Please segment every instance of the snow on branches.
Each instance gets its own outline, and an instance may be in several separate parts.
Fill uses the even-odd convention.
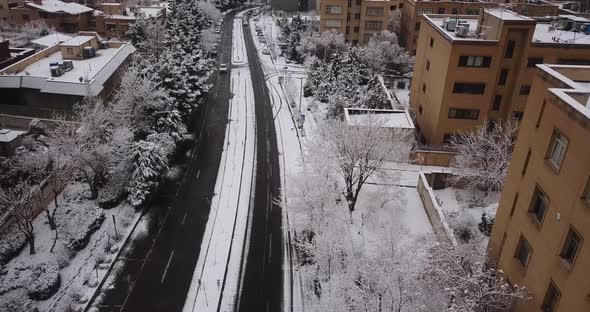
[[[456,134],[451,138],[450,147],[457,152],[450,167],[455,168],[455,175],[451,176],[451,181],[457,183],[464,183],[470,186],[483,191],[497,190],[501,190],[507,174],[518,129],[518,123],[510,121],[508,122],[488,122],[481,126],[470,132]]]
[[[158,183],[161,177],[168,169],[166,153],[162,148],[155,143],[147,141],[140,141],[133,144],[133,157],[132,174],[127,189],[129,193],[128,200],[132,206],[137,207],[144,203],[150,193]]]

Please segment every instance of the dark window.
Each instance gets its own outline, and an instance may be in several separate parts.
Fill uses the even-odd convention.
[[[502,69],[500,75],[498,82],[498,85],[502,86],[506,84],[507,79],[508,75],[508,70],[506,69]]]
[[[538,223],[541,224],[543,221],[545,213],[548,207],[549,201],[548,197],[546,195],[539,187],[535,187],[535,191],[534,191],[530,206],[529,211]]]
[[[544,111],[546,103],[547,102],[543,101],[539,114],[536,124],[536,128],[538,128],[540,125]]]
[[[429,71],[430,67],[430,62],[428,59],[426,65],[426,70]]]
[[[532,251],[531,247],[527,240],[522,236],[521,236],[518,243],[514,257],[520,262],[523,267],[527,267]]]
[[[353,40],[352,43],[353,45],[357,45],[358,44],[358,40]],[[358,27],[355,27],[357,29],[356,33],[357,31],[358,33]]]
[[[525,160],[522,172],[521,173],[521,174],[523,177],[526,173],[530,159],[531,155],[531,150],[529,147]]]
[[[462,67],[489,67],[491,62],[491,57],[485,56],[460,56],[459,61],[459,66]]]
[[[531,86],[529,85],[521,85],[520,90],[520,95],[528,95],[530,92]]]
[[[556,169],[560,168],[563,162],[569,141],[569,139],[557,129],[554,129],[551,140],[549,144],[548,150],[546,158]]]
[[[485,90],[485,84],[483,83],[454,83],[453,89],[453,93],[457,93],[476,94],[483,94]]]
[[[452,14],[458,14],[459,11],[458,8],[452,8]]]
[[[582,242],[582,239],[576,231],[572,228],[570,228],[560,255],[560,257],[566,261],[571,265],[573,265],[574,261]]]
[[[523,119],[524,113],[525,112],[518,111],[514,111],[513,114],[513,119],[518,120],[519,120],[519,121]]]
[[[419,30],[420,28],[420,22],[416,22],[415,25],[415,30]]]
[[[493,104],[492,106],[492,110],[494,111],[498,111],[500,108],[502,100],[502,96],[500,95],[495,95]]]
[[[543,63],[543,58],[541,57],[529,57],[527,63],[527,67],[535,67],[535,65]]]
[[[355,13],[355,20],[359,20],[360,18],[360,13]]]
[[[586,183],[582,197],[586,205],[590,205],[590,177],[589,177]]]
[[[560,298],[560,292],[556,285],[555,285],[553,281],[550,281],[550,283],[544,298],[543,303],[541,307],[542,312],[552,312],[556,310],[557,305]]]
[[[422,89],[423,93],[425,93],[427,88],[425,83],[423,83]]]
[[[479,116],[479,110],[475,109],[466,109],[450,108],[448,112],[448,118],[455,119],[464,119],[477,120]]]
[[[445,14],[445,10],[446,12],[445,8],[439,8],[438,10],[438,14]]]
[[[520,194],[516,193],[514,198],[510,213],[510,216],[513,216],[518,200],[519,195]]]
[[[429,46],[432,48],[434,44],[434,39],[432,38],[430,38],[430,41]]]
[[[359,6],[361,5],[361,0],[356,0],[356,5]]]
[[[420,106],[419,104],[419,113],[422,114],[423,109],[421,104]]]
[[[351,17],[349,12],[348,14],[347,12],[347,21],[350,21],[350,17]]]
[[[348,0],[348,8],[351,8],[352,6],[352,0]]]
[[[348,25],[346,28],[346,34],[348,35],[350,32],[350,28]]]
[[[400,3],[399,6],[400,9],[403,8],[403,3]]]
[[[393,11],[397,9],[397,6],[396,5],[392,5],[391,7],[390,5],[390,11]]]
[[[359,32],[359,28],[357,25],[356,27],[354,27],[353,31],[355,32],[353,33],[358,33]]]
[[[505,52],[504,58],[512,58],[513,56],[514,51],[516,42],[512,40],[508,40],[507,45]]]

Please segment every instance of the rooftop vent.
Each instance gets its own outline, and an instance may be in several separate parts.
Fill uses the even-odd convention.
[[[456,32],[456,36],[459,37],[464,38],[468,36],[469,28],[469,24],[462,24],[458,26]]]

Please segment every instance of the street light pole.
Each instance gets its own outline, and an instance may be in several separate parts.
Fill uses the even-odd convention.
[[[299,109],[300,114],[301,112],[302,96],[302,84],[303,78],[300,78],[300,94]]]

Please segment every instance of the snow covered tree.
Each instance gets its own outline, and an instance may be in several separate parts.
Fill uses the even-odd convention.
[[[280,47],[283,54],[288,59],[299,63],[303,62],[303,56],[300,49],[298,48],[300,44],[302,36],[306,34],[309,28],[308,23],[298,14],[292,18],[290,23],[285,18],[284,22],[280,23],[281,33],[279,40],[283,43]]]
[[[398,45],[398,39],[396,34],[385,30],[380,33],[373,35],[366,46],[360,47],[358,48],[363,60],[372,71],[374,75],[378,74],[387,69],[392,69],[397,71],[401,74],[404,74],[413,68],[414,58],[408,54],[405,50]]]
[[[518,129],[518,124],[515,122],[508,122],[487,122],[483,125],[470,132],[460,133],[455,134],[451,139],[450,144],[451,149],[457,153],[453,158],[451,165],[455,170],[455,174],[450,178],[453,183],[464,183],[477,189],[482,191],[501,190],[507,174]]]
[[[388,130],[379,126],[381,122],[374,116],[367,116],[362,125],[350,125],[340,121],[327,121],[318,127],[317,136],[308,146],[306,159],[317,168],[329,168],[332,174],[338,177],[340,181],[344,186],[342,192],[346,200],[350,214],[354,212],[359,193],[367,180],[381,169],[382,164],[387,160],[400,160],[409,149],[409,142],[407,136],[400,132]]]
[[[35,190],[25,183],[20,183],[10,188],[0,188],[0,206],[4,211],[8,211],[14,219],[18,229],[25,237],[29,245],[29,254],[35,254],[35,241],[34,226],[33,222],[36,216],[34,203],[36,194],[32,191]]]
[[[144,203],[151,191],[156,187],[162,176],[168,169],[166,154],[164,150],[159,146],[152,142],[142,140],[134,144],[133,153],[133,158],[132,173],[127,188],[129,195],[128,200],[132,206],[137,207]]]
[[[320,34],[318,33],[312,33],[309,35],[304,37],[299,41],[301,42],[297,49],[301,55],[313,55],[325,62],[333,58],[337,58],[344,53],[349,50],[349,46],[345,41],[344,34],[332,30],[330,31],[326,31]]]
[[[220,36],[219,34],[215,33],[215,31],[211,26],[210,28],[204,29],[201,33],[200,43],[202,48],[205,52],[209,53],[214,50],[216,44]]]
[[[369,81],[366,86],[364,86],[360,92],[359,97],[358,104],[360,107],[374,109],[391,109],[392,107],[388,97],[386,91],[380,81],[378,76],[373,76]]]
[[[399,34],[401,30],[401,19],[402,15],[401,10],[397,9],[389,12],[388,21],[388,30],[393,33]]]
[[[456,246],[445,242],[437,242],[431,248],[428,267],[426,267],[425,276],[447,292],[449,302],[447,311],[458,312],[478,312],[511,311],[516,300],[525,300],[530,297],[525,287],[510,284],[502,277],[503,272],[495,268],[493,264],[487,261],[485,251],[477,244],[468,244]]]
[[[204,1],[201,1],[197,2],[197,6],[198,5],[200,10],[203,14],[210,22],[214,22],[222,18],[222,16],[220,10],[213,5],[212,3]]]

